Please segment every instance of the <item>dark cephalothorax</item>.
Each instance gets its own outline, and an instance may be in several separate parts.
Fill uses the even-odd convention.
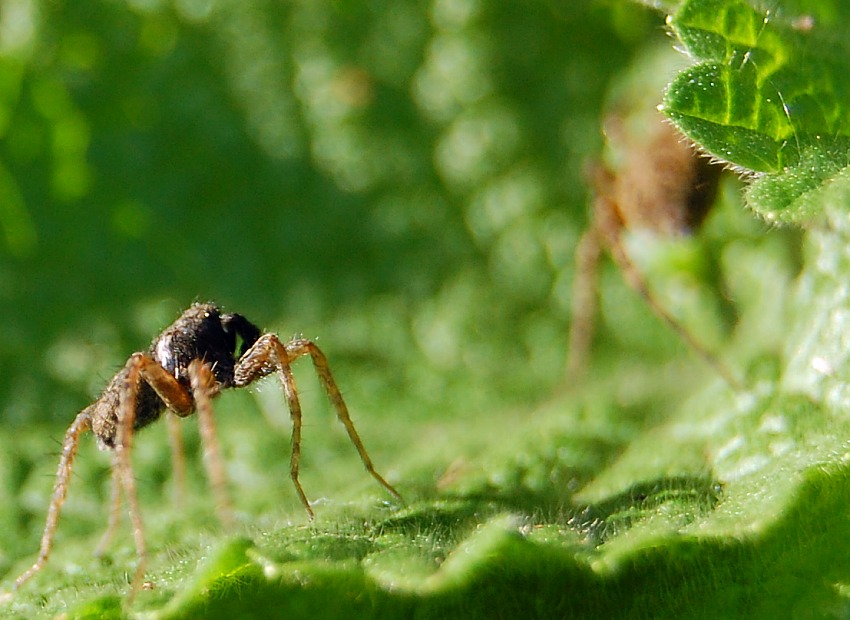
[[[207,303],[193,305],[155,339],[146,354],[175,378],[185,390],[190,391],[189,365],[195,360],[201,360],[209,367],[216,381],[218,390],[234,386],[234,371],[239,358],[251,348],[261,335],[260,329],[240,314],[222,314],[215,305]],[[98,400],[87,409],[92,417],[94,433],[102,447],[112,449],[115,445],[120,393],[123,385],[127,380],[129,370],[126,366],[111,380]],[[148,381],[139,383],[136,399],[134,430],[138,430],[156,421],[169,406]],[[239,356],[235,354],[239,345]]]

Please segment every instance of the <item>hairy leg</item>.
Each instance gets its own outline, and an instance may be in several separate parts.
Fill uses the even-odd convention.
[[[173,492],[175,505],[179,510],[183,510],[185,506],[186,490],[186,461],[183,449],[182,428],[178,416],[170,411],[166,413],[166,421],[172,457],[172,463],[174,486]]]
[[[592,227],[584,233],[580,239],[575,252],[575,275],[572,289],[571,312],[567,359],[567,381],[572,385],[578,384],[586,373],[594,334],[596,317],[598,311],[597,296],[597,289],[602,248],[599,237]]]
[[[53,540],[60,516],[62,507],[66,498],[74,459],[77,452],[80,436],[85,432],[91,429],[91,419],[88,408],[77,416],[66,432],[62,447],[62,451],[56,476],[52,498],[49,507],[45,527],[43,533],[38,557],[35,563],[15,580],[13,587],[16,590],[43,568],[47,561],[53,544]]]
[[[297,389],[291,367],[291,363],[303,355],[310,355],[319,379],[328,395],[339,419],[345,427],[367,470],[376,480],[396,498],[401,499],[400,495],[376,470],[355,428],[339,389],[331,373],[324,355],[314,343],[304,339],[295,339],[284,345],[275,334],[264,334],[238,362],[234,375],[234,386],[243,387],[262,377],[277,371],[282,384],[292,420],[292,450],[290,462],[290,474],[297,493],[309,516],[313,519],[313,512],[298,479],[301,448],[301,437],[302,415]]]
[[[118,435],[115,447],[115,469],[128,504],[128,509],[138,560],[137,567],[132,582],[129,596],[130,600],[142,586],[147,560],[147,554],[143,526],[131,458],[133,431],[136,412],[136,401],[143,368],[155,362],[145,355],[137,353],[129,359],[126,366],[128,371],[121,391]]]
[[[392,495],[401,501],[401,496],[376,470],[356,430],[340,391],[331,373],[326,357],[322,352],[312,341],[303,339],[295,339],[283,345],[278,341],[278,346],[283,346],[290,360],[294,360],[303,355],[310,355],[316,372],[336,412],[337,417],[344,426],[365,467],[372,477]]]
[[[120,521],[121,503],[121,481],[117,464],[113,454],[111,482],[110,510],[107,527],[98,544],[95,551],[95,556],[100,557],[105,554],[107,546],[109,546]]]
[[[227,490],[226,476],[218,445],[211,398],[218,393],[218,387],[209,366],[200,360],[195,359],[191,362],[188,369],[192,391],[199,419],[199,428],[203,445],[203,456],[206,469],[215,498],[216,508],[220,520],[225,527],[232,527],[234,523],[233,513]]]

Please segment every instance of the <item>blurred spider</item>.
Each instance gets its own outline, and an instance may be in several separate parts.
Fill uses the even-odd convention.
[[[700,226],[715,201],[722,166],[711,162],[697,152],[659,112],[652,110],[653,117],[643,117],[643,135],[637,138],[628,134],[622,118],[613,115],[606,123],[606,137],[625,153],[616,173],[602,163],[591,170],[591,181],[595,195],[592,204],[590,225],[579,241],[576,251],[576,277],[573,289],[572,320],[570,328],[567,372],[573,382],[583,374],[587,364],[594,328],[599,261],[604,250],[608,252],[630,286],[640,294],[656,315],[664,321],[732,387],[739,387],[737,379],[697,338],[658,302],[639,270],[631,260],[622,238],[624,231],[642,229],[663,236],[690,234]]]
[[[291,363],[303,356],[310,356],[319,379],[368,472],[394,497],[401,499],[400,495],[375,469],[354,426],[339,389],[332,376],[325,356],[312,341],[299,338],[283,343],[274,333],[261,334],[260,329],[239,314],[223,314],[215,305],[194,304],[156,338],[147,353],[135,352],[109,383],[99,398],[76,416],[66,433],[38,557],[35,563],[15,580],[13,588],[17,590],[44,567],[49,557],[62,506],[66,498],[74,459],[81,435],[90,429],[95,434],[100,448],[113,450],[111,509],[107,529],[96,551],[99,555],[109,542],[120,518],[121,494],[126,497],[139,562],[132,583],[131,596],[142,586],[147,559],[143,528],[131,458],[133,436],[136,431],[156,421],[167,410],[182,418],[197,411],[206,467],[215,498],[218,515],[224,526],[233,522],[216,435],[211,401],[225,388],[245,386],[276,371],[280,377],[292,419],[290,474],[297,493],[311,520],[314,514],[299,481],[302,415]],[[242,344],[236,357],[238,339]]]

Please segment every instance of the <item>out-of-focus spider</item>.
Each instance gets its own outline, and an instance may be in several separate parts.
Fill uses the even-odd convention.
[[[303,356],[310,356],[319,379],[368,472],[394,497],[401,499],[400,495],[375,469],[352,422],[346,405],[331,373],[325,356],[312,341],[299,338],[283,342],[273,333],[261,334],[259,328],[239,314],[223,314],[214,304],[194,304],[156,338],[147,352],[135,352],[110,382],[97,400],[78,414],[66,433],[37,561],[16,579],[12,588],[16,590],[43,568],[49,557],[62,506],[66,498],[74,460],[81,435],[90,429],[95,434],[100,448],[113,450],[111,511],[107,528],[96,553],[103,552],[120,519],[121,494],[126,497],[138,559],[130,596],[142,586],[147,558],[142,521],[131,460],[132,441],[135,432],[157,420],[167,410],[182,418],[198,412],[205,464],[215,498],[218,515],[223,524],[228,525],[233,521],[226,486],[225,475],[217,444],[211,400],[224,388],[243,387],[274,372],[279,374],[292,419],[290,474],[297,493],[311,520],[314,514],[299,481],[302,415],[291,363]]]
[[[591,183],[594,191],[590,225],[579,241],[576,251],[576,277],[574,282],[567,368],[568,375],[573,382],[582,375],[587,365],[597,311],[596,294],[599,264],[603,250],[608,252],[630,286],[638,292],[658,317],[664,321],[732,387],[740,385],[732,373],[685,327],[656,299],[646,281],[631,259],[622,238],[624,231],[646,230],[663,237],[689,234],[699,227],[714,202],[722,167],[701,156],[658,111],[652,110],[650,115],[643,115],[643,135],[638,138],[629,135],[622,118],[615,115],[608,119],[605,128],[606,138],[623,152],[616,171],[603,164],[596,165],[591,171]]]

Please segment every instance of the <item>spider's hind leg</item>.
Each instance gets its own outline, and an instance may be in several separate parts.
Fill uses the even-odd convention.
[[[74,459],[77,452],[80,436],[91,429],[92,421],[89,407],[78,414],[66,432],[62,447],[62,451],[56,475],[53,492],[42,537],[38,558],[35,563],[15,580],[13,589],[17,590],[43,568],[48,560],[53,544],[53,540],[58,524],[62,507],[66,498]]]

